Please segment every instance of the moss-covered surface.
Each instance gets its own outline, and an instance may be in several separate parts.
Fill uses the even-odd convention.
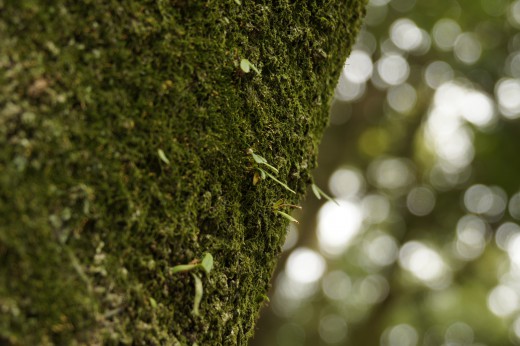
[[[281,198],[295,203],[310,183],[310,171],[315,165],[317,143],[326,124],[329,100],[346,55],[355,38],[363,11],[364,0],[310,1],[266,1],[108,0],[0,0],[0,344],[25,345],[48,344],[244,345],[251,334],[284,238],[287,220],[272,212],[272,204]],[[214,255],[216,265],[210,275],[200,273],[205,291],[198,317],[191,314],[194,292],[192,275],[170,273],[171,267],[202,257],[206,251]],[[271,180],[253,186],[250,147],[280,169],[280,178],[298,192],[295,196]],[[245,57],[262,72],[242,73],[239,63]],[[161,160],[157,150],[162,150],[168,160]]]

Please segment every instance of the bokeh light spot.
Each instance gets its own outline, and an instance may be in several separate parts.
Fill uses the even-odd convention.
[[[302,247],[296,249],[290,254],[286,264],[286,271],[288,277],[298,283],[306,284],[307,283],[312,283],[320,279],[324,272],[326,267],[325,261],[320,254],[310,249]]]
[[[410,241],[402,246],[399,255],[399,262],[402,268],[407,270],[424,283],[431,288],[439,289],[447,286],[450,282],[449,269],[443,259],[437,252],[421,243],[416,241]]]
[[[508,286],[504,285],[498,285],[489,293],[487,301],[488,307],[492,313],[500,317],[505,317],[510,315],[519,309],[519,304],[520,302],[518,294],[514,289]]]
[[[412,111],[416,103],[417,98],[417,94],[414,87],[407,83],[405,83],[400,85],[392,87],[388,90],[387,97],[387,101],[391,108],[400,113],[406,114]]]
[[[456,322],[448,327],[445,333],[445,337],[446,345],[472,345],[474,338],[474,332],[472,328],[468,324],[461,322]]]
[[[361,229],[362,215],[360,206],[356,203],[349,201],[339,200],[339,206],[332,202],[325,203],[320,209],[318,213],[318,224],[317,231],[320,248],[325,254],[333,256],[341,254],[348,246]]]
[[[443,51],[448,51],[452,49],[454,45],[457,38],[461,32],[461,29],[458,23],[451,19],[443,18],[436,22],[433,28],[432,34],[434,42],[439,49]]]
[[[292,223],[290,223],[287,228],[287,234],[286,239],[283,246],[282,251],[285,251],[289,250],[295,246],[298,240],[299,236],[299,234],[298,227]]]
[[[510,24],[515,27],[520,28],[520,0],[514,1],[516,2],[511,3],[508,13],[508,17],[509,21]]]
[[[420,47],[422,42],[423,37],[421,31],[413,21],[409,19],[403,18],[397,20],[391,25],[390,30],[390,37],[394,44],[401,49],[407,51],[411,51],[416,49]]]
[[[469,65],[473,64],[478,61],[481,55],[482,51],[482,46],[478,38],[475,34],[471,33],[463,33],[458,36],[455,42],[454,51],[455,56],[462,62]]]
[[[439,86],[452,80],[454,76],[453,68],[447,63],[443,61],[435,61],[430,63],[425,70],[424,75],[425,80],[428,85],[429,86],[434,89],[438,88]]]
[[[319,332],[321,339],[327,343],[332,344],[336,344],[342,342],[346,338],[347,334],[347,324],[344,318],[338,315],[334,314],[330,314],[325,316],[320,319]]]
[[[505,222],[498,227],[495,233],[495,241],[498,247],[506,252],[509,247],[510,242],[515,235],[520,235],[520,226],[515,223],[511,222]]]
[[[340,76],[338,83],[335,89],[335,97],[340,100],[345,101],[352,101],[357,100],[362,97],[364,93],[366,88],[364,83],[359,83],[353,82],[346,77],[343,72]]]
[[[433,192],[430,188],[424,187],[415,187],[408,193],[407,198],[407,207],[411,213],[417,216],[424,216],[429,214],[433,209],[435,205],[436,198]]]
[[[376,160],[371,163],[368,169],[368,177],[370,182],[374,185],[380,188],[392,190],[397,190],[394,192],[400,192],[405,189],[414,182],[415,178],[412,166],[409,161],[401,158],[382,158]]]
[[[390,203],[387,197],[377,194],[371,194],[364,197],[361,203],[361,206],[364,220],[369,223],[376,224],[380,223],[384,221],[389,217],[390,213]]]
[[[464,215],[458,222],[456,232],[457,237],[456,246],[458,257],[464,260],[473,260],[482,254],[485,248],[488,236],[488,231],[487,224],[479,217],[472,215]]]
[[[513,195],[510,200],[508,210],[511,216],[516,219],[520,221],[520,192]]]
[[[364,248],[367,254],[370,261],[374,264],[378,266],[387,266],[393,263],[397,258],[398,252],[399,250],[397,242],[394,237],[382,232],[376,232],[372,237],[365,240],[364,244]]]
[[[398,85],[406,81],[408,77],[410,72],[410,68],[407,61],[401,55],[395,54],[385,54],[382,58],[378,60],[377,65],[377,71],[383,82],[389,85]]]
[[[480,214],[493,219],[500,218],[505,211],[507,203],[507,196],[503,190],[497,187],[491,187],[491,188],[481,184],[476,184],[467,189],[464,195],[464,204],[467,210],[476,214]]]
[[[372,75],[373,68],[373,64],[371,59],[369,55],[365,52],[361,50],[353,50],[346,62],[343,72],[348,80],[360,84],[366,82]]]
[[[332,174],[329,180],[329,188],[333,195],[338,198],[342,198],[346,199],[354,197],[361,193],[364,189],[365,185],[364,177],[357,168],[339,168]]]
[[[413,327],[408,324],[400,324],[393,327],[386,329],[381,338],[381,346],[414,346],[418,345],[419,337],[417,331]]]
[[[323,277],[322,282],[322,289],[325,295],[329,298],[335,300],[346,300],[351,293],[352,287],[352,283],[350,277],[344,272],[339,270],[335,270],[328,273]]]
[[[497,84],[495,90],[496,97],[497,97],[500,110],[506,118],[515,119],[520,117],[520,79],[501,79]]]

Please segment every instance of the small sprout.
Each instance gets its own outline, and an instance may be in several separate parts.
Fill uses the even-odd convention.
[[[273,166],[269,164],[265,158],[253,152],[251,152],[251,154],[253,158],[256,163],[265,165],[267,167],[277,174],[279,173],[279,170]]]
[[[339,203],[334,199],[328,195],[316,185],[312,183],[311,187],[313,192],[317,198],[317,199],[321,200],[322,197],[332,202],[333,202],[339,206]]]
[[[273,204],[273,209],[277,210],[284,207],[289,207],[298,209],[302,209],[302,207],[298,205],[288,204],[289,203],[284,203],[283,199],[281,199],[279,200]]]
[[[192,313],[195,317],[200,315],[199,308],[200,304],[203,294],[203,287],[202,282],[200,278],[197,274],[192,274],[193,277],[195,281],[195,294],[193,306]]]
[[[198,264],[186,264],[184,265],[178,265],[173,267],[170,271],[171,274],[174,274],[180,272],[184,272],[192,270],[198,267]]]
[[[210,253],[206,253],[201,263],[200,262],[200,267],[207,273],[205,274],[209,274],[213,267],[213,257]]]
[[[149,299],[150,304],[153,309],[156,309],[157,307],[157,303],[155,299],[151,297]]]
[[[202,261],[194,260],[193,263],[182,265],[178,265],[172,268],[170,272],[173,274],[178,272],[182,272],[189,271],[194,269],[199,268],[203,269],[206,274],[209,274],[213,267],[213,257],[210,253],[206,253]],[[195,273],[190,273],[194,279],[195,290],[195,294],[192,312],[193,316],[199,316],[199,308],[203,293],[203,287],[201,279],[199,275]],[[150,302],[153,306],[152,298],[150,298]],[[154,299],[155,305],[157,304]]]
[[[292,222],[299,224],[299,221],[293,217],[286,213],[279,210],[280,208],[289,207],[293,208],[302,209],[302,207],[298,205],[288,204],[286,203],[281,199],[279,200],[273,204],[273,208],[274,212],[282,216]]]
[[[260,72],[256,67],[256,66],[246,59],[242,59],[240,62],[240,67],[243,72],[248,73],[249,73],[252,68],[257,74],[260,74]]]
[[[206,253],[202,261],[197,260],[197,259],[188,264],[178,265],[170,269],[170,273],[173,274],[180,272],[184,272],[193,270],[197,268],[203,269],[208,275],[209,273],[213,267],[213,257],[210,253]]]
[[[299,221],[293,217],[288,214],[278,210],[275,210],[275,214],[276,213],[282,216],[288,220],[297,224],[299,224]]]
[[[158,149],[157,152],[159,157],[162,161],[168,165],[170,164],[170,162],[168,158],[166,156],[163,150],[162,149]]]
[[[265,179],[265,176],[267,176],[279,184],[292,193],[296,194],[297,193],[293,190],[286,184],[277,179],[277,178],[268,172],[258,167],[257,168],[261,174],[263,179]]]
[[[261,165],[265,166],[275,174],[279,174],[279,170],[273,166],[269,164],[265,158],[259,155],[254,153],[252,149],[247,149],[247,153],[252,156],[257,166],[255,167],[257,171],[253,177],[253,185],[257,185],[261,178],[264,180],[268,177],[272,179],[279,184],[292,193],[296,194],[297,193],[293,190],[286,184],[277,179],[275,176],[262,168],[258,167]],[[260,176],[257,176],[259,172]]]

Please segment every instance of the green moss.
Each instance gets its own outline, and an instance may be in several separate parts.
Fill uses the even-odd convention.
[[[317,144],[326,124],[329,100],[348,50],[354,41],[364,9],[364,0],[287,2],[279,1],[176,1],[88,1],[0,0],[0,340],[2,344],[117,344],[244,345],[251,334],[284,238],[287,220],[272,212],[272,203],[282,198],[295,203],[310,182],[310,170],[315,166]],[[212,273],[203,277],[204,292],[198,317],[192,315],[194,288],[191,275],[170,274],[171,267],[200,257],[208,251],[216,259]],[[296,197],[270,179],[253,187],[250,147],[280,169],[279,177],[298,193]],[[241,59],[248,59],[261,73],[244,73],[239,66]]]

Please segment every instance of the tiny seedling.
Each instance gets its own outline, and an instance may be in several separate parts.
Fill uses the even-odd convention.
[[[273,204],[273,210],[275,213],[280,215],[288,220],[297,224],[299,224],[299,221],[290,215],[278,209],[288,207],[302,209],[302,207],[298,205],[289,204],[285,203],[282,199],[279,200]]]
[[[243,72],[248,73],[249,73],[251,69],[255,71],[256,73],[260,75],[260,71],[256,68],[256,66],[246,59],[241,59],[240,63],[240,67]]]
[[[274,175],[279,173],[279,170],[270,164],[268,162],[265,158],[259,155],[254,153],[252,149],[249,149],[248,152],[253,158],[256,164],[255,169],[257,170],[253,178],[253,185],[256,185],[261,179],[265,180],[268,177],[276,182],[292,193],[296,194],[297,193],[293,190],[285,183],[276,178]],[[267,169],[268,169],[274,173],[270,173]],[[267,168],[265,169],[261,167]]]
[[[315,184],[313,183],[311,186],[313,192],[317,198],[317,199],[321,200],[322,197],[332,202],[333,202],[339,206],[339,203],[334,199],[328,195]]]
[[[195,270],[196,268],[200,268],[207,274],[209,274],[213,267],[213,257],[210,253],[206,253],[202,261],[191,261],[195,263],[174,266],[171,270],[172,274],[180,272],[185,272]],[[194,279],[195,296],[192,311],[193,316],[199,316],[200,314],[199,309],[203,294],[203,288],[202,281],[199,275],[195,273],[190,273]]]
[[[157,152],[159,157],[162,161],[168,165],[170,164],[170,162],[168,158],[166,156],[163,150],[162,149],[158,149]]]
[[[195,294],[193,306],[192,310],[192,314],[195,316],[199,316],[200,315],[199,308],[200,304],[203,294],[203,287],[202,282],[200,278],[197,274],[192,274],[193,279],[194,277],[195,287]]]
[[[192,263],[174,266],[170,271],[172,275],[173,274],[180,272],[185,272],[193,270],[197,268],[203,269],[208,275],[211,270],[213,266],[213,257],[210,253],[206,253],[202,261],[196,260]]]

